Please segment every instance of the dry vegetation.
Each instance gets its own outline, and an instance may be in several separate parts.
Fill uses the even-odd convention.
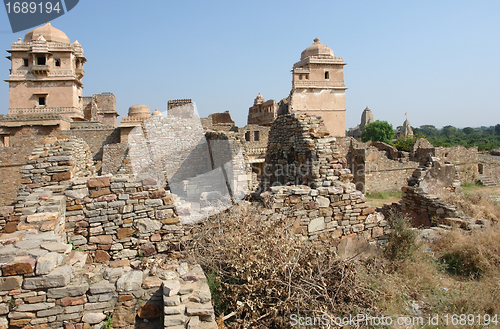
[[[354,315],[361,313],[373,316],[396,316],[422,317],[427,319],[429,315],[461,314],[492,315],[500,313],[500,228],[494,223],[490,228],[471,232],[453,229],[446,233],[435,243],[420,241],[417,237],[418,231],[409,228],[401,216],[396,215],[391,219],[394,232],[386,246],[384,254],[366,259],[356,259],[340,260],[335,257],[335,241],[327,241],[320,247],[293,236],[290,232],[291,225],[286,218],[274,215],[265,221],[262,210],[244,202],[221,214],[215,216],[199,227],[194,242],[185,249],[188,256],[201,263],[207,273],[220,328],[290,328],[290,315],[319,316],[326,314],[334,316]],[[500,215],[500,206],[486,198],[482,202],[487,209],[475,209],[476,213]],[[391,326],[387,328],[453,328],[440,321],[440,326]],[[456,328],[482,328],[482,326],[463,325]],[[359,327],[386,328],[381,326],[360,325]],[[490,328],[500,327],[491,323]]]

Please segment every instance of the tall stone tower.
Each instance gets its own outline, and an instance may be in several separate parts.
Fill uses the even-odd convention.
[[[333,136],[345,136],[345,90],[343,68],[346,64],[341,57],[335,57],[332,49],[320,43],[317,37],[313,44],[302,52],[300,61],[294,64],[292,72],[292,88],[290,99],[289,112],[303,112],[320,116],[322,117],[327,128]]]
[[[25,38],[12,43],[12,48],[9,52],[12,65],[8,81],[9,85],[9,115],[30,114],[57,114],[75,120],[84,120],[84,115],[82,108],[82,95],[83,85],[81,81],[84,74],[83,65],[86,61],[81,45],[76,41],[71,44],[69,39],[64,32],[52,27],[50,23],[26,33]]]

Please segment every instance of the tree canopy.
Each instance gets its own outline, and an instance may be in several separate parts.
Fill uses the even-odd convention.
[[[476,128],[468,127],[461,129],[449,125],[445,126],[441,129],[437,129],[433,126],[429,125],[423,125],[418,128],[412,128],[416,135],[425,135],[429,142],[435,146],[441,146],[448,147],[458,145],[469,147],[477,146],[479,151],[495,149],[500,147],[500,124],[496,124],[495,126],[484,126]]]
[[[387,143],[391,143],[395,133],[392,125],[385,121],[376,120],[376,121],[369,124],[365,126],[361,135],[362,142],[373,141],[378,141]]]

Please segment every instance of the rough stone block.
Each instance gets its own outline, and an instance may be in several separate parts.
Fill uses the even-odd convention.
[[[117,233],[116,233],[118,241],[119,240],[120,240],[127,237],[131,236],[135,233],[135,229],[129,228],[119,228],[121,229],[117,229]]]
[[[161,229],[162,225],[161,221],[156,221],[145,218],[144,218],[137,220],[137,226],[141,234],[142,233],[149,233],[157,231]]]
[[[102,187],[106,187],[111,185],[110,181],[110,177],[99,177],[95,178],[90,178],[87,182],[87,186],[91,188]]]
[[[166,281],[163,281],[163,294],[168,297],[170,297],[174,296],[178,294],[180,289],[180,281],[178,280],[170,280]]]
[[[49,274],[37,277],[29,277],[24,280],[23,288],[29,290],[49,288],[62,287],[68,285],[71,279],[72,274],[72,270],[71,266],[67,265],[55,269]]]
[[[62,255],[58,253],[52,252],[50,252],[38,258],[36,269],[36,274],[38,275],[42,275],[50,273],[50,271],[62,261]]]
[[[2,272],[3,276],[9,276],[26,274],[33,273],[35,268],[36,260],[30,256],[17,256],[10,262],[2,267]]]
[[[67,254],[72,250],[72,246],[70,244],[66,244],[61,242],[47,242],[49,243],[44,243],[40,245],[41,248],[49,251],[52,252],[62,253]]]
[[[186,307],[185,305],[179,305],[177,306],[164,306],[164,314],[167,315],[184,314]]]
[[[142,271],[131,271],[126,273],[116,282],[117,291],[122,292],[138,290],[141,288],[142,282]]]
[[[20,289],[23,281],[23,277],[21,276],[12,276],[8,277],[0,277],[0,291],[7,291]]]
[[[73,172],[69,171],[66,171],[62,172],[56,173],[52,175],[52,181],[62,181],[69,180],[73,178]]]
[[[330,200],[327,198],[320,196],[319,195],[316,199],[316,206],[320,208],[325,208],[329,207],[330,203]]]
[[[57,219],[58,219],[59,213],[55,212],[47,212],[45,213],[41,213],[30,215],[27,216],[26,221],[29,223],[39,222],[46,221],[51,221]]]
[[[69,297],[80,296],[84,294],[88,291],[89,287],[88,283],[84,283],[74,284],[67,286],[63,288],[53,288],[48,290],[47,293],[47,297],[50,298],[60,298]]]
[[[106,317],[106,315],[101,312],[97,313],[85,313],[83,317],[82,316],[82,320],[84,323],[93,324],[97,324],[103,321]]]
[[[178,326],[185,325],[188,319],[186,316],[182,315],[169,315],[164,317],[164,326],[167,327]]]
[[[311,219],[311,220],[308,225],[308,230],[309,234],[320,231],[325,229],[325,226],[324,217],[316,217],[318,218]]]
[[[55,306],[55,303],[48,303],[44,302],[42,303],[28,304],[24,304],[17,306],[16,311],[21,312],[27,312],[45,310],[51,308]]]
[[[102,250],[96,250],[95,253],[94,261],[98,263],[107,263],[110,259],[111,257],[106,251]]]
[[[174,296],[169,297],[164,295],[163,299],[165,307],[166,306],[176,306],[180,305],[181,301],[180,302],[180,297],[176,295]]]
[[[101,196],[111,194],[111,192],[109,188],[104,188],[99,190],[93,191],[90,193],[90,197],[95,198],[97,198]]]
[[[198,303],[190,303],[186,304],[186,313],[190,316],[210,316],[215,313],[214,312],[213,307],[211,303],[202,304]]]
[[[91,285],[89,289],[91,294],[95,295],[96,294],[101,294],[110,293],[115,291],[115,285],[107,281],[104,281],[104,280],[97,283]]]

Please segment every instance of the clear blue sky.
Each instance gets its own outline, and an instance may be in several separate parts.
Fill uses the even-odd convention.
[[[395,126],[401,125],[406,114],[413,127],[431,123],[437,127],[450,124],[458,127],[500,124],[500,1],[265,1],[171,1],[82,0],[73,10],[50,23],[65,32],[72,42],[76,39],[81,43],[88,61],[85,65],[84,96],[109,91],[116,95],[119,114],[124,117],[132,104],[144,104],[164,111],[168,99],[192,98],[201,116],[228,110],[239,126],[245,125],[248,111],[258,93],[278,101],[289,94],[291,86],[291,68],[300,58],[300,53],[318,37],[348,64],[345,69],[347,128],[358,125],[363,108],[369,105],[376,119],[387,120]],[[5,10],[0,10],[0,48],[10,49],[12,43],[28,31],[12,34]],[[2,82],[0,90],[0,113],[8,113],[8,83]],[[0,65],[2,79],[8,79],[10,61],[2,58]]]

